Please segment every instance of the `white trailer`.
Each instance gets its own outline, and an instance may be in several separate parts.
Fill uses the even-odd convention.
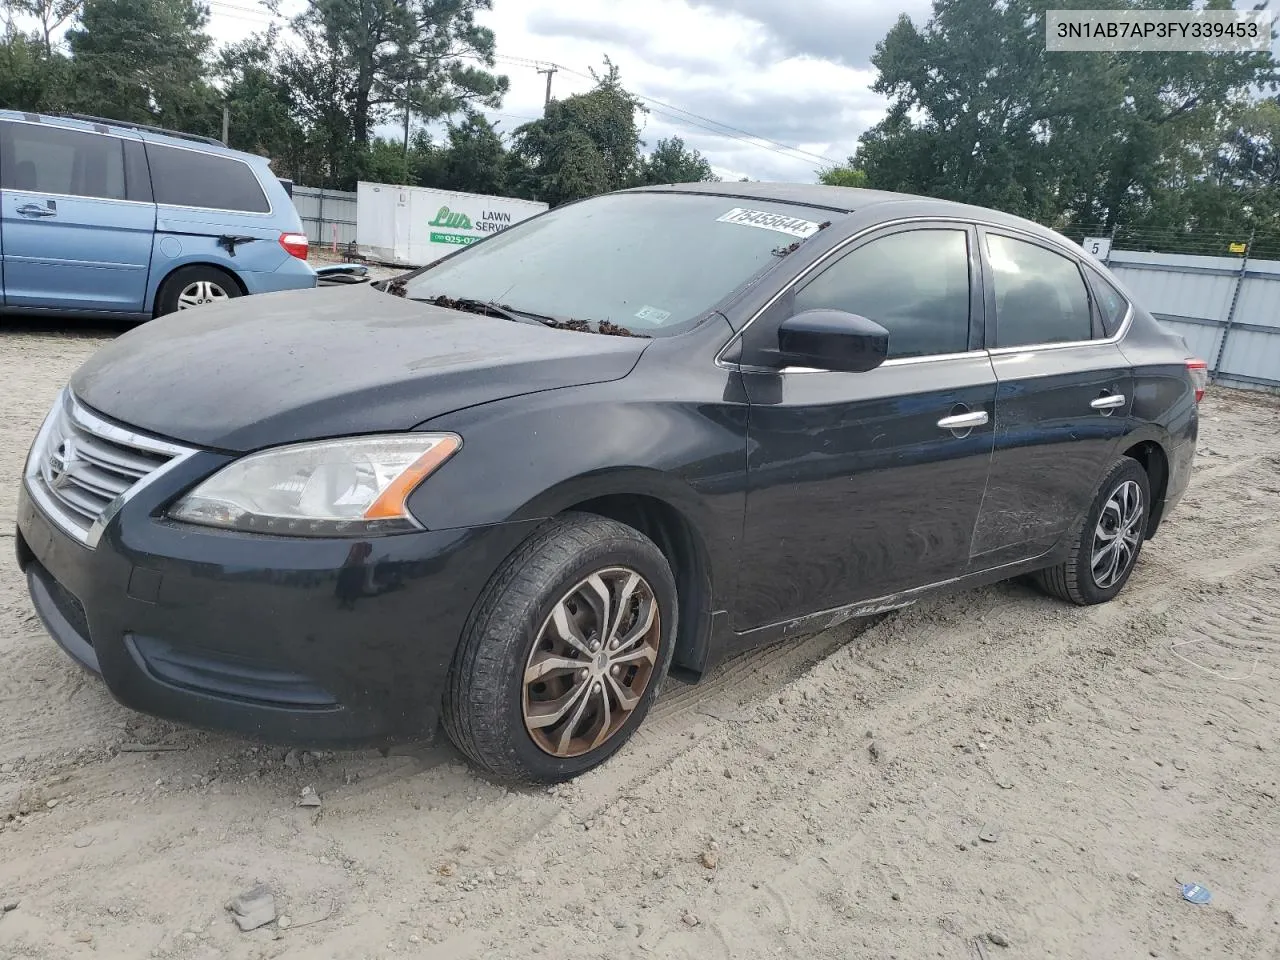
[[[548,204],[518,199],[362,181],[357,184],[357,246],[364,256],[387,263],[410,266],[421,266],[435,261],[465,245],[511,226],[547,209]]]

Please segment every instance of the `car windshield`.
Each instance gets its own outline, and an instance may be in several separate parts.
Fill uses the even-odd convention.
[[[686,327],[763,268],[823,227],[828,218],[826,211],[774,202],[708,195],[645,192],[613,194],[566,206],[511,228],[406,279],[402,289],[409,298],[447,303],[447,299],[494,305],[526,315],[599,324],[608,332],[610,324],[642,336],[667,336]]]

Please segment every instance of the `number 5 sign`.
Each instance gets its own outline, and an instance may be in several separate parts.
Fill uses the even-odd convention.
[[[1103,260],[1108,259],[1111,243],[1111,238],[1086,238],[1082,241],[1082,245],[1085,251],[1098,259]]]

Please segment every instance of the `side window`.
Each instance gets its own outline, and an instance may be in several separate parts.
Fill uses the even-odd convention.
[[[1109,282],[1094,272],[1091,276],[1094,295],[1099,308],[1104,331],[1107,337],[1114,336],[1119,330],[1129,309],[1129,304],[1125,297]]]
[[[254,213],[267,213],[270,209],[266,196],[251,168],[240,160],[193,150],[161,146],[149,143],[146,148],[156,203],[162,204]]]
[[[0,176],[0,187],[13,190],[117,200],[126,199],[123,145],[121,138],[76,131],[39,124],[11,123],[5,125],[8,143]]]
[[[872,241],[844,256],[795,295],[795,310],[838,309],[872,319],[889,330],[889,358],[910,357],[965,352],[968,348],[970,285],[967,234],[961,229],[923,229],[892,234]]]
[[[994,234],[986,234],[987,252],[994,279],[996,306],[995,347],[1007,347],[1062,342],[1086,341],[1092,339],[1092,323],[1088,293],[1079,268],[1072,260],[1034,244]]]

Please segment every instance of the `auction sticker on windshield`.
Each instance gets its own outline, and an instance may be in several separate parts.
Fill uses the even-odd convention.
[[[803,239],[807,238],[818,232],[821,227],[818,223],[788,216],[743,208],[734,208],[717,218],[717,222],[728,222],[771,230]]]

